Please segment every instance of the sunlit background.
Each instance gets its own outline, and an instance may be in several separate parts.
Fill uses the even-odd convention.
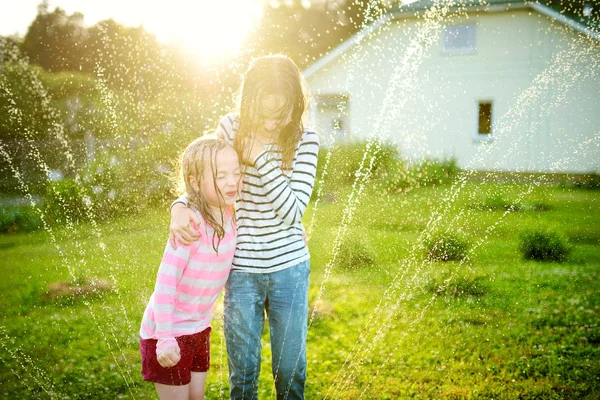
[[[265,4],[275,8],[294,4],[293,0],[222,0],[218,1],[204,0],[193,1],[189,0],[155,1],[129,0],[125,1],[113,0],[100,1],[56,0],[46,0],[49,10],[59,7],[70,14],[77,12],[84,14],[84,25],[92,25],[104,19],[110,19],[127,26],[142,26],[160,41],[180,46],[188,54],[208,63],[219,62],[230,59],[240,51],[240,47],[248,32],[254,28],[262,17]],[[38,0],[22,0],[18,1],[0,0],[0,35],[24,35],[28,26],[37,13]],[[316,5],[322,5],[326,0],[303,0],[299,3],[306,8]],[[404,0],[404,4],[412,3],[416,0]]]
[[[116,0],[97,1],[53,0],[47,2],[49,10],[60,7],[70,14],[77,12],[83,13],[85,25],[92,25],[104,19],[113,19],[117,22],[127,26],[142,26],[149,32],[155,35],[159,41],[181,46],[189,54],[206,62],[219,61],[230,58],[238,51],[245,36],[256,24],[262,16],[264,2],[260,0],[228,0],[216,1],[206,0],[196,1],[180,0],[166,1]],[[35,0],[10,1],[3,0],[0,3],[0,35],[10,35],[16,33],[23,35],[36,14],[39,1]]]
[[[303,220],[311,255],[307,399],[499,398],[596,399],[600,390],[600,173],[600,0],[370,0],[238,0],[184,1],[0,0],[0,399],[79,399],[154,398],[154,388],[141,380],[138,329],[168,234],[170,204],[179,194],[176,183],[179,153],[192,140],[214,129],[224,115],[235,110],[240,78],[254,57],[272,53],[286,53],[303,71],[309,96],[305,127],[318,133],[321,143],[315,189]],[[206,399],[228,399],[227,365],[220,302],[211,335],[211,368],[207,379]],[[258,398],[274,399],[269,341],[265,333]]]

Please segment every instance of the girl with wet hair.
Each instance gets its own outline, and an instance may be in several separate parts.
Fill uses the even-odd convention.
[[[237,154],[233,147],[215,136],[205,136],[190,143],[183,154],[181,162],[181,180],[195,218],[191,229],[198,234],[198,239],[185,245],[174,246],[168,241],[158,272],[154,291],[145,310],[140,329],[140,349],[142,357],[142,375],[145,380],[154,383],[160,399],[203,399],[206,375],[210,362],[210,345],[209,341],[214,305],[228,278],[236,245],[236,232],[234,208],[240,184],[241,170]]]
[[[222,117],[217,131],[220,136],[233,145],[242,158],[244,187],[236,203],[238,239],[230,276],[225,288],[224,323],[229,369],[230,393],[231,399],[256,399],[258,395],[258,382],[261,358],[261,340],[266,312],[269,322],[272,356],[272,370],[278,398],[300,399],[304,397],[306,374],[306,341],[308,312],[309,254],[303,235],[301,220],[310,199],[315,180],[319,142],[318,135],[303,128],[302,118],[306,108],[306,97],[300,72],[292,60],[285,56],[276,55],[259,58],[253,61],[246,72],[241,87],[237,112]],[[197,233],[187,227],[190,221],[195,222],[195,216],[187,206],[186,198],[179,198],[172,207],[171,230],[172,238],[185,244],[197,238]]]

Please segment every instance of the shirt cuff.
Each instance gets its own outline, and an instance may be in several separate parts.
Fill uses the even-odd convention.
[[[175,346],[179,346],[175,338],[171,337],[169,338],[164,338],[160,339],[157,341],[156,350],[156,354],[157,356],[169,347]]]
[[[171,203],[169,210],[171,212],[174,205],[180,203],[180,204],[184,204],[187,207],[189,204],[188,200],[186,195],[180,197]]]

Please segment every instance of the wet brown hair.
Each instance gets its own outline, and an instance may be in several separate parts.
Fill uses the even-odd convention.
[[[214,230],[213,238],[212,242],[214,251],[218,252],[218,247],[225,234],[225,229],[223,225],[224,215],[224,204],[223,197],[216,183],[217,169],[216,160],[217,154],[227,147],[231,148],[231,146],[221,139],[214,135],[205,135],[191,142],[184,151],[181,158],[180,179],[180,186],[184,189],[188,196],[189,205],[197,208],[203,218]],[[194,177],[199,187],[201,186],[206,168],[210,168],[211,173],[215,190],[218,194],[220,210],[220,218],[216,218],[211,211],[209,204],[201,190],[195,190],[192,186],[190,180],[190,176]]]
[[[287,102],[281,117],[285,119],[291,110],[291,120],[289,124],[281,129],[277,142],[278,149],[282,154],[282,168],[291,169],[296,148],[302,136],[304,129],[302,121],[302,117],[305,111],[307,100],[305,96],[304,82],[297,66],[289,57],[282,55],[271,55],[254,59],[245,74],[239,94],[239,107],[240,125],[239,130],[234,139],[234,146],[240,155],[247,154],[250,148],[250,142],[253,128],[260,125],[262,100],[265,96],[273,94],[281,94],[286,98]]]

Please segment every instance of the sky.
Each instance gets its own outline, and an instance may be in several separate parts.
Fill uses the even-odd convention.
[[[58,6],[70,14],[77,11],[83,13],[85,25],[90,26],[101,20],[111,18],[123,25],[130,26],[142,25],[164,43],[176,43],[192,52],[214,55],[218,57],[236,53],[245,35],[261,18],[264,0],[172,0],[166,1],[126,0],[49,0],[49,9],[53,10]],[[37,7],[41,0],[0,0],[0,35],[25,34],[28,27],[37,14]]]

